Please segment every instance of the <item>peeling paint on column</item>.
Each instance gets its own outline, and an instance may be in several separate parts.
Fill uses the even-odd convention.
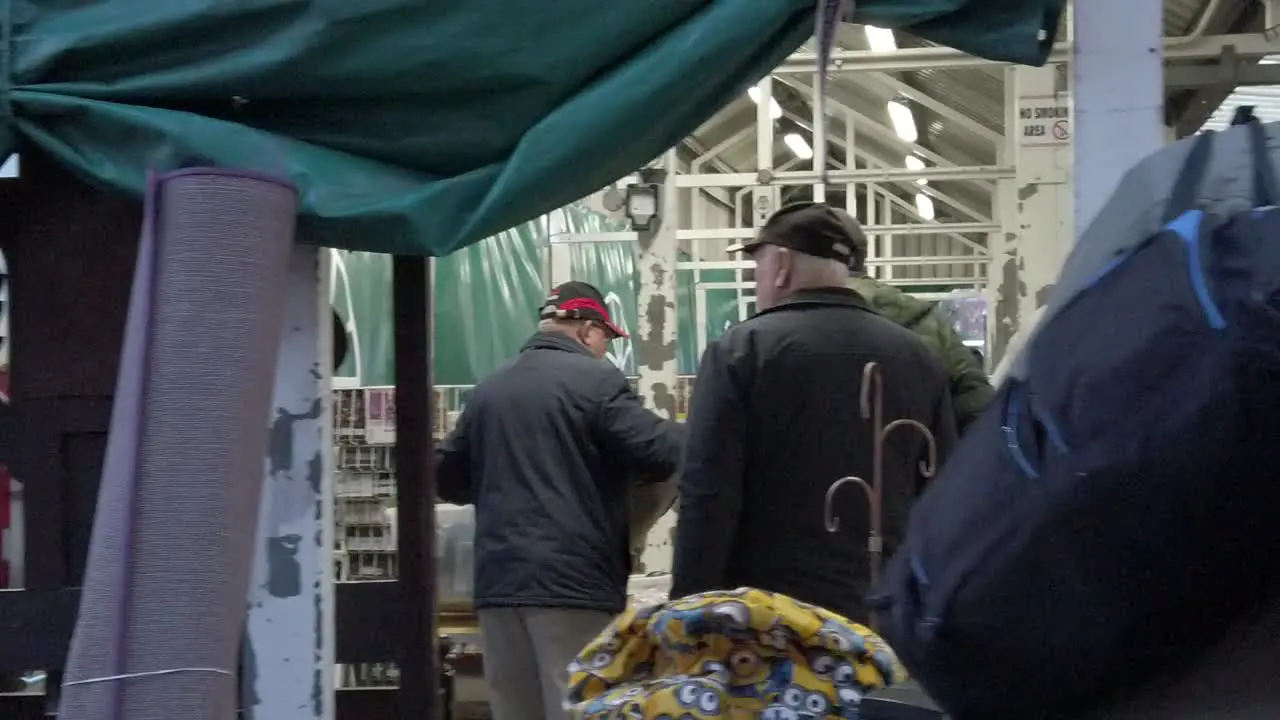
[[[249,601],[245,662],[252,662],[255,671],[241,683],[245,720],[330,720],[334,717],[333,696],[332,494],[326,466],[330,451],[328,368],[323,359],[328,358],[328,303],[322,280],[328,278],[327,253],[302,244],[295,249],[290,269],[290,292],[275,381],[274,416],[270,422],[262,509],[259,519],[258,542]]]
[[[995,324],[992,336],[993,345],[991,355],[993,366],[999,363],[1013,335],[1017,332],[1019,325],[1019,309],[1022,295],[1025,289],[1020,277],[1019,264],[1016,247],[1017,235],[1013,233],[1006,233],[1005,238],[1007,249],[1003,260],[997,259],[999,266],[999,279],[996,286],[995,305],[991,317]]]
[[[666,418],[676,418],[677,348],[676,280],[678,204],[679,196],[675,184],[676,160],[671,152],[664,159],[664,172],[654,174],[662,176],[661,207],[662,219],[652,230],[640,234],[637,263],[639,279],[637,304],[640,309],[635,337],[640,393],[648,405]]]
[[[645,304],[644,318],[647,322],[641,325],[642,334],[641,357],[643,363],[648,369],[659,371],[677,360],[677,344],[674,329],[675,303],[671,298],[675,298],[674,283],[668,281],[668,275],[674,277],[674,273],[669,273],[659,262],[655,262],[651,267],[653,293]],[[667,294],[667,289],[671,289],[671,295]]]
[[[663,170],[651,173],[651,183],[661,178],[660,208],[662,219],[653,229],[639,234],[636,264],[638,271],[638,326],[634,338],[640,393],[646,405],[667,419],[677,419],[678,348],[677,344],[676,267],[678,256],[677,228],[680,215],[679,194],[675,184],[677,161],[673,150],[663,157]],[[660,519],[651,533],[640,563],[642,571],[671,570],[671,547],[655,550],[652,537],[670,527],[674,514],[674,510]]]
[[[675,418],[677,405],[675,391],[677,356],[675,297],[674,283],[670,282],[675,275],[656,257],[652,262],[642,268],[650,273],[649,283],[641,282],[640,299],[644,309],[638,331],[637,354],[641,364],[639,371],[641,389],[648,403],[666,417]],[[661,243],[654,243],[655,247],[661,247]]]
[[[992,249],[991,325],[990,334],[992,366],[1003,360],[1012,337],[1028,325],[1024,322],[1046,303],[1063,261],[1074,240],[1070,221],[1071,195],[1071,146],[1019,141],[1017,145],[1006,147],[1004,156],[1015,168],[1015,178],[997,183],[997,211],[1007,232],[992,238],[999,251]],[[1066,67],[1062,63],[1041,68],[1020,67],[1007,71],[1005,88],[1014,94],[1005,101],[1019,106],[1066,102]]]

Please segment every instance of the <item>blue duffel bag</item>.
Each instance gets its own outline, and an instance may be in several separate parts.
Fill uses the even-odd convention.
[[[1191,207],[1212,148],[1212,133],[1197,138],[1168,205],[1165,228],[1108,263],[1087,286],[1049,317],[1027,348],[1027,372],[1005,383],[984,415],[973,425],[939,476],[913,509],[909,530],[873,599],[878,628],[941,707],[957,720],[1052,718],[1070,714],[1193,658],[1235,619],[1280,590],[1280,223],[1273,174],[1258,121],[1241,116],[1254,142],[1255,209],[1222,217]]]

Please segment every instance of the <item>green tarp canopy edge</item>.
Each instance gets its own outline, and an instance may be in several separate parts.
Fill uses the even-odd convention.
[[[462,3],[378,0],[356,3],[334,0],[169,0],[91,0],[87,2],[4,0],[0,19],[6,23],[0,94],[0,151],[39,147],[90,181],[140,194],[147,172],[207,163],[288,177],[299,189],[304,212],[300,237],[333,248],[441,256],[564,205],[643,165],[682,138],[801,44],[813,30],[812,0],[647,0],[640,2],[478,0]],[[897,28],[989,58],[1039,64],[1047,57],[1065,0],[858,0],[855,20]]]

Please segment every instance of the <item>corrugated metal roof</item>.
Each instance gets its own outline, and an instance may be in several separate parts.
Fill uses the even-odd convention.
[[[1004,117],[1003,110],[1003,74],[1001,68],[947,69],[939,68],[904,74],[907,82],[959,112],[996,132],[1003,132]],[[921,108],[924,118],[923,126],[928,128],[929,138],[937,144],[961,149],[968,156],[982,162],[991,162],[989,156],[994,150],[986,143],[946,119]],[[1236,0],[1164,0],[1163,26],[1166,36],[1179,36],[1193,31],[1206,11],[1219,12],[1224,4]],[[923,47],[931,44],[904,33],[897,33],[901,47]],[[1064,13],[1059,37],[1065,39],[1067,18]]]
[[[1240,106],[1254,106],[1256,116],[1263,122],[1280,122],[1280,85],[1250,86],[1239,87],[1228,96],[1200,129],[1205,130],[1222,130],[1229,125],[1236,108]],[[1266,57],[1262,62],[1268,64],[1280,63],[1280,56]]]
[[[1209,4],[1204,0],[1164,0],[1163,7],[1163,21],[1165,36],[1175,36],[1190,32],[1200,19],[1203,13],[1209,8]],[[1227,0],[1219,0],[1220,4]]]
[[[991,135],[1004,132],[1004,75],[1002,67],[938,68],[913,72],[832,74],[829,87],[832,98],[876,122],[887,124],[882,108],[896,93],[893,83],[904,83],[964,117],[958,119],[951,113],[938,113],[918,101],[907,101],[917,119],[921,145],[960,165],[994,164],[997,150]],[[1218,18],[1241,0],[1164,0],[1163,24],[1166,36],[1182,36],[1199,28],[1202,17]],[[754,105],[743,96],[694,133],[702,146],[709,148],[755,121]],[[1228,121],[1236,104],[1257,104],[1261,118],[1280,121],[1280,88],[1244,88],[1224,104],[1219,122]],[[811,115],[806,94],[788,86],[798,79],[793,77],[775,80],[775,98],[789,115],[806,119]],[[990,192],[981,182],[955,181],[951,183],[936,183],[937,189],[950,193],[985,212]],[[755,144],[749,135],[719,157],[740,172],[755,169]],[[894,143],[879,142],[870,133],[860,133],[857,140],[857,147],[892,164],[903,151]],[[837,29],[837,46],[844,50],[863,50],[868,48],[864,27],[844,23]],[[910,48],[928,44],[899,31],[896,38],[899,47]],[[843,119],[837,114],[828,128],[843,138]],[[779,142],[777,162],[789,160],[792,156]],[[982,133],[974,124],[992,131]],[[1221,31],[1214,25],[1208,32]],[[814,50],[809,42],[805,50]]]

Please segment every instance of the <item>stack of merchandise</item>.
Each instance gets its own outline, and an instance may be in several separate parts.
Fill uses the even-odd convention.
[[[335,568],[338,581],[370,581],[394,579],[398,574],[394,451],[395,435],[395,400],[393,387],[365,387],[350,389],[337,389],[333,391],[335,520]],[[340,674],[344,685],[365,687],[395,685],[399,679],[393,664],[370,664],[343,667]],[[468,387],[437,387],[436,392],[436,428],[438,437],[451,430]],[[470,558],[470,543],[458,541],[456,530],[447,539],[460,557]],[[460,582],[455,576],[469,580],[470,574],[461,574],[445,563],[450,570],[451,588]],[[456,524],[464,520],[467,513],[455,511],[447,524]]]
[[[369,442],[381,439],[367,432],[370,419],[367,412],[371,393],[386,395],[383,388],[338,389],[334,393],[334,472],[336,533],[340,581],[392,579],[396,576],[395,539],[391,509],[395,503],[394,445]]]
[[[396,541],[394,516],[395,490],[394,445],[379,442],[378,414],[371,418],[368,409],[386,401],[389,394],[385,388],[336,389],[333,394],[333,412],[336,566],[338,582],[395,579],[397,572]],[[343,686],[352,687],[394,686],[398,684],[398,673],[392,663],[340,666],[338,679]]]

